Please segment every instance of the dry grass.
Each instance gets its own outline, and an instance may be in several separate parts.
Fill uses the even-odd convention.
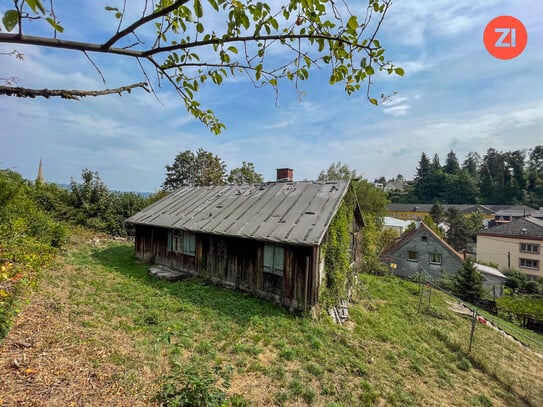
[[[86,326],[82,310],[74,307],[67,297],[69,274],[78,272],[72,267],[65,265],[51,271],[50,275],[30,297],[28,304],[18,316],[10,333],[0,345],[0,405],[11,406],[97,406],[101,405],[118,406],[142,406],[150,404],[149,400],[158,390],[154,384],[158,373],[149,368],[157,361],[148,361],[149,356],[141,354],[131,338],[105,325],[92,327]],[[124,365],[123,360],[131,361]]]

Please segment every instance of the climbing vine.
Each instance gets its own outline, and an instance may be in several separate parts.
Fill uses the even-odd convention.
[[[348,287],[352,284],[354,277],[354,271],[351,267],[350,248],[353,229],[353,223],[354,209],[356,200],[351,188],[337,212],[329,227],[326,241],[323,247],[323,252],[325,267],[325,278],[321,287],[319,295],[319,301],[325,309],[339,304],[340,300],[346,298]]]

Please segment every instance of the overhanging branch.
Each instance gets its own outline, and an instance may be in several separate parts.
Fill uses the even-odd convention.
[[[137,83],[117,88],[100,90],[96,91],[78,90],[54,89],[32,89],[20,87],[0,86],[0,95],[14,96],[16,97],[25,98],[46,97],[44,98],[59,97],[65,99],[78,100],[82,97],[109,95],[115,93],[120,95],[124,92],[131,93],[131,90],[135,88],[142,88],[148,92],[149,92],[146,82]]]

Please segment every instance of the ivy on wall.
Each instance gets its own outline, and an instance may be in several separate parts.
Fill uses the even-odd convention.
[[[350,267],[350,254],[351,240],[353,229],[353,221],[356,198],[351,187],[338,210],[329,227],[327,234],[327,238],[323,246],[322,255],[324,256],[325,274],[324,280],[320,287],[319,297],[319,301],[325,309],[338,305],[341,299],[347,298],[347,291],[353,282],[355,270]]]

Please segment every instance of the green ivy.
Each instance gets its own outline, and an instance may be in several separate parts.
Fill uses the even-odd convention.
[[[355,198],[352,189],[350,189],[338,210],[329,227],[326,240],[323,246],[323,252],[325,267],[325,277],[324,284],[321,285],[319,295],[319,302],[326,309],[339,304],[340,300],[347,298],[347,289],[353,283],[354,277],[354,271],[350,265],[350,249],[355,203]]]

